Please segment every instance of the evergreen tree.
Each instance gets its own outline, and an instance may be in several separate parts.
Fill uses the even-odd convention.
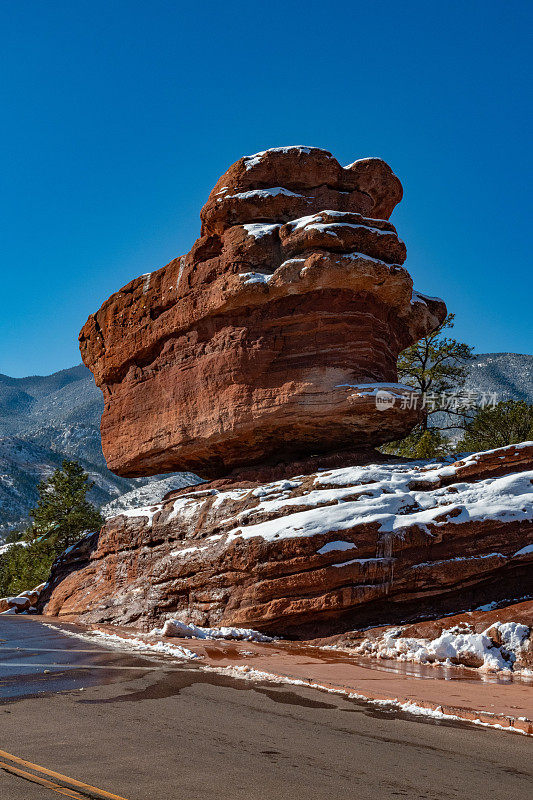
[[[8,550],[0,556],[0,596],[15,595],[47,580],[53,562],[61,552],[81,538],[86,532],[99,529],[105,521],[100,513],[85,497],[93,484],[88,480],[88,476],[77,462],[64,460],[61,469],[57,469],[50,478],[38,485],[39,499],[35,508],[30,511],[33,523],[22,536],[14,533],[10,538],[12,543]]]
[[[400,354],[397,365],[399,381],[418,390],[426,400],[422,425],[423,429],[430,427],[429,422],[432,415],[444,409],[449,413],[463,415],[448,408],[446,395],[452,392],[456,394],[462,390],[468,373],[468,362],[473,356],[473,348],[443,334],[453,327],[455,315],[450,313],[439,327],[435,331],[414,344]]]
[[[459,452],[471,452],[492,449],[533,439],[533,406],[523,401],[508,400],[499,402],[493,407],[481,409],[472,420],[466,425],[463,437],[456,447]]]
[[[29,512],[33,520],[32,532],[35,538],[50,540],[58,554],[81,538],[84,533],[91,530],[99,529],[104,523],[102,515],[86,498],[87,493],[94,484],[89,482],[87,474],[76,461],[63,460],[61,469],[56,469],[51,477],[38,486],[39,499],[36,507]]]
[[[424,403],[422,420],[407,437],[402,440],[391,443],[381,448],[386,452],[409,458],[426,459],[443,457],[450,449],[449,443],[441,431],[464,424],[465,412],[450,407],[450,394],[459,395],[464,386],[468,371],[468,362],[473,356],[473,348],[446,335],[446,331],[454,327],[455,314],[448,314],[445,320],[435,331],[414,344],[401,353],[398,359],[398,381],[412,387],[421,394],[420,402]],[[443,411],[455,420],[455,424],[444,424]],[[441,413],[440,424],[436,423],[435,415]]]
[[[56,556],[53,546],[49,541],[35,541],[26,545],[25,540],[23,544],[13,543],[9,549],[0,556],[0,596],[14,596],[25,590],[30,589],[47,580],[51,566]]]
[[[420,460],[427,460],[437,458],[442,458],[449,454],[450,450],[449,442],[437,428],[432,428],[424,429],[419,425],[409,434],[403,439],[385,446],[382,449],[386,452],[402,457]]]

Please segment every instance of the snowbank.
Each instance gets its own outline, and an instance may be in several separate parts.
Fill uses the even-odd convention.
[[[155,628],[152,632],[153,635],[160,635],[166,637],[193,638],[198,639],[228,639],[246,641],[271,642],[275,639],[252,629],[245,629],[230,627],[211,628],[207,627],[200,627],[193,624],[189,624],[173,619],[165,621],[162,629]]]
[[[391,659],[426,664],[434,664],[459,665],[476,668],[484,672],[521,672],[521,657],[531,646],[531,630],[528,626],[515,622],[496,622],[481,633],[474,633],[470,625],[456,626],[443,630],[439,636],[435,639],[403,637],[403,628],[392,628],[387,630],[377,639],[366,638],[351,651],[362,655],[385,659]]]

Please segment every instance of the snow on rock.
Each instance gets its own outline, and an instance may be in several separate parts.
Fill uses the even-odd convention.
[[[235,481],[226,487],[210,483],[196,490],[171,494],[160,503],[123,513],[106,523],[85,568],[77,558],[69,568],[68,558],[58,565],[43,601],[45,613],[56,614],[68,603],[69,612],[88,616],[91,622],[112,620],[150,629],[168,619],[170,605],[174,617],[204,628],[247,628],[269,634],[319,634],[350,613],[351,625],[387,623],[405,605],[418,613],[439,611],[443,603],[452,612],[498,599],[527,593],[533,566],[533,446],[493,453],[470,456],[467,475],[462,461],[449,465],[424,462],[378,463],[323,470],[275,481]],[[494,474],[495,462],[506,470],[506,474]]]
[[[42,583],[30,590],[27,590],[14,597],[0,598],[0,613],[23,613],[35,608],[37,602],[42,591],[47,584]]]
[[[247,171],[258,165],[262,160],[264,156],[275,154],[309,154],[314,150],[324,152],[329,158],[333,158],[328,152],[319,148],[297,145],[287,146],[271,148],[268,149],[249,156],[244,157],[245,167]]]
[[[352,542],[340,540],[329,542],[316,551],[320,555],[339,550],[343,551],[351,549],[356,548],[356,545]]]
[[[523,556],[533,554],[533,543],[522,548],[515,553],[513,557]]]
[[[256,189],[225,196],[224,200],[235,199],[241,200],[260,199],[282,195],[289,197],[302,197],[302,195],[289,190],[283,187],[279,186],[266,189]]]
[[[267,284],[272,277],[272,275],[263,273],[251,272],[246,273],[240,273],[240,277],[244,284],[249,284],[258,283]]]
[[[360,380],[395,382],[397,353],[437,328],[447,312],[443,303],[411,304],[412,280],[404,266],[407,250],[388,218],[402,195],[401,182],[381,159],[363,159],[347,170],[326,150],[298,145],[270,149],[238,160],[219,178],[201,212],[201,234],[188,253],[117,291],[85,324],[80,340],[82,356],[106,396],[102,422],[102,445],[109,468],[127,478],[187,469],[208,478],[223,478],[243,468],[324,453],[334,457],[348,446],[357,453],[407,434],[420,419],[421,409],[399,402],[385,414],[375,406],[372,395],[355,398],[333,386]],[[138,504],[149,509],[151,500]]]
[[[279,230],[280,224],[256,223],[252,223],[243,225],[243,226],[247,233],[255,239],[259,239],[264,236],[271,235],[274,231]]]
[[[246,524],[239,524],[228,533],[228,539],[261,537],[266,540],[314,536],[331,531],[341,531],[353,528],[355,516],[358,523],[376,523],[382,533],[397,532],[413,527],[456,525],[469,521],[493,519],[503,521],[533,521],[533,470],[499,478],[490,478],[475,484],[459,484],[454,494],[438,489],[432,493],[411,491],[408,485],[420,475],[417,468],[372,465],[331,471],[317,476],[314,484],[340,486],[327,494],[311,491],[305,496],[283,498],[261,504],[256,511],[287,511],[284,517],[253,523],[254,513],[248,513]],[[350,501],[343,489],[363,484],[367,487],[365,493]],[[290,506],[311,505],[311,509],[290,513]],[[324,499],[328,499],[331,503],[324,508]],[[414,506],[417,510],[407,513]]]
[[[138,487],[116,498],[102,507],[101,512],[106,520],[122,513],[131,513],[135,509],[140,509],[144,507],[149,507],[161,502],[164,496],[172,491],[202,483],[202,479],[193,473],[187,472],[159,479]]]
[[[427,306],[428,302],[443,302],[441,298],[429,296],[421,293],[413,289],[411,303],[420,302]]]

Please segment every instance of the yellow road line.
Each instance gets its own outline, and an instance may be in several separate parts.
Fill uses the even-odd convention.
[[[85,796],[54,783],[53,782],[0,761],[0,769],[4,771],[50,789],[67,797],[76,798],[76,800],[86,800],[86,794]]]
[[[70,786],[86,790],[100,797],[109,800],[127,800],[125,798],[90,785],[64,775],[60,773],[30,762],[8,753],[0,749],[0,757],[38,772],[60,780],[65,783],[70,784]],[[12,771],[16,768],[0,763],[3,770],[7,768]],[[81,797],[76,793],[69,795],[73,797]],[[34,777],[30,773],[25,774]],[[54,786],[49,787],[54,789]]]

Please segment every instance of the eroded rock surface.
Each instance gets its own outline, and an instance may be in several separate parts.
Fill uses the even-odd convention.
[[[269,483],[247,482],[224,490],[211,485],[170,493],[163,502],[149,508],[133,509],[107,522],[103,529],[64,555],[53,569],[51,579],[39,602],[44,613],[94,622],[116,622],[147,630],[171,618],[213,627],[225,625],[295,636],[325,635],[369,624],[393,623],[435,612],[457,612],[496,599],[518,597],[533,589],[533,442],[475,455],[454,465],[380,464],[329,469]]]
[[[103,448],[110,470],[129,477],[189,469],[204,477],[222,476],[245,465],[275,463],[280,455],[293,460],[316,454],[369,448],[404,435],[415,425],[420,411],[402,400],[411,390],[397,384],[396,360],[399,352],[438,326],[447,312],[443,302],[414,292],[412,279],[403,266],[407,253],[388,217],[402,196],[401,183],[381,159],[363,159],[343,168],[330,153],[317,148],[290,147],[271,150],[238,160],[218,181],[201,213],[202,231],[190,252],[156,271],[137,278],[107,300],[80,333],[81,355],[104,393],[105,405],[101,428]],[[392,392],[396,401],[392,408],[377,410],[375,395],[380,386]]]

